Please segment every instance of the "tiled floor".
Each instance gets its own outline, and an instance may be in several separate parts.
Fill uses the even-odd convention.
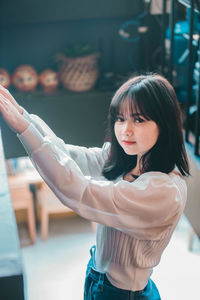
[[[83,300],[83,289],[85,270],[89,257],[89,247],[95,243],[95,237],[89,222],[77,216],[67,217],[69,218],[50,220],[50,233],[47,242],[42,242],[39,236],[35,245],[22,247],[22,255],[24,263],[24,271],[26,275],[27,296],[27,300]],[[189,225],[184,215],[180,221],[172,239],[165,251],[162,257],[160,264],[156,267],[152,276],[158,287],[161,295],[162,300],[196,300],[200,299],[200,294],[198,290],[200,266],[200,244],[199,240],[196,236],[194,240],[193,252],[188,252]],[[19,229],[21,242],[26,242],[27,236],[27,232],[25,227],[21,225]]]

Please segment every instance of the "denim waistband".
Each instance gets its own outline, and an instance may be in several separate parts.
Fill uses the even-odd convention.
[[[98,282],[100,287],[105,283],[110,286],[120,290],[120,291],[127,292],[132,292],[134,294],[139,294],[143,293],[144,289],[136,291],[131,291],[118,288],[112,285],[108,279],[105,273],[101,273],[95,270],[94,268],[95,262],[94,264],[94,259],[96,248],[96,246],[92,246],[90,250],[91,259],[89,265],[89,271],[90,275],[93,279],[94,280]]]
[[[95,270],[91,267],[90,268],[90,275],[93,279],[94,280],[99,283],[99,289],[103,288],[103,284],[105,284],[117,289],[121,291],[122,292],[127,293],[125,292],[130,292],[136,295],[136,294],[140,294],[143,293],[144,289],[136,291],[132,291],[121,289],[112,285],[110,281],[108,279],[105,273],[101,273]]]

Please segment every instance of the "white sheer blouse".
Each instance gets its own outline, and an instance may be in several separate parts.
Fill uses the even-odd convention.
[[[102,148],[88,148],[66,144],[54,134],[48,126],[38,116],[30,115],[24,110],[24,116],[30,123],[29,127],[18,137],[24,146],[34,165],[45,181],[64,205],[68,206],[81,216],[87,219],[98,223],[96,239],[95,267],[97,271],[105,273],[112,284],[120,288],[136,291],[144,288],[152,272],[153,267],[159,263],[163,251],[167,245],[178,221],[184,209],[187,195],[185,182],[182,176],[175,170],[169,174],[158,172],[147,172],[131,183],[120,178],[114,181],[109,181],[101,175],[102,168],[107,157],[109,149],[109,144],[105,144]]]

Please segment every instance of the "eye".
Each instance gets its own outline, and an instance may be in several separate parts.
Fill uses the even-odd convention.
[[[121,116],[116,116],[116,122],[124,122],[124,118]]]
[[[135,117],[134,120],[135,123],[140,123],[145,122],[145,119],[144,119],[140,117]]]
[[[20,77],[17,79],[18,83],[23,83],[24,79],[23,81],[23,78]]]

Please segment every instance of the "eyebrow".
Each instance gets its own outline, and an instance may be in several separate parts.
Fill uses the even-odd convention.
[[[142,114],[138,113],[133,113],[135,114],[131,114],[131,117],[142,116]],[[123,113],[117,113],[117,115],[121,116],[125,116],[124,115]]]

